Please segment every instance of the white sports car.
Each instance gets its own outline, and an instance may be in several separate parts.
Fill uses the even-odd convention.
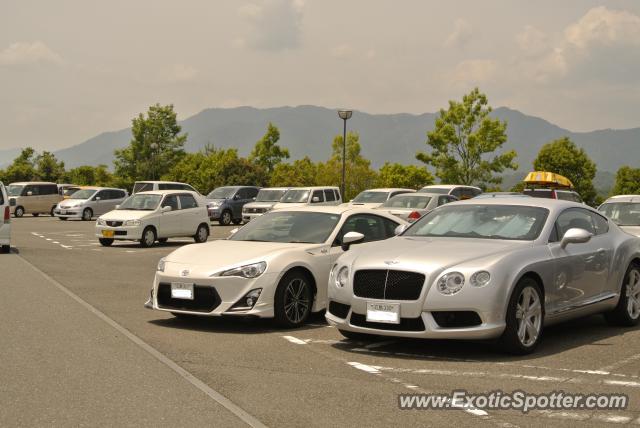
[[[181,247],[159,262],[150,298],[144,307],[170,312],[177,316],[185,315],[274,317],[281,326],[292,327],[303,324],[311,313],[326,308],[329,271],[338,257],[353,243],[382,240],[392,237],[396,228],[407,223],[391,215],[366,209],[341,206],[325,206],[273,211],[257,218],[241,228],[228,239]]]

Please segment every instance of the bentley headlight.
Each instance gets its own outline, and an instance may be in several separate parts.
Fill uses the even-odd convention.
[[[106,225],[106,221],[104,219],[100,218],[97,219],[97,224],[101,226],[105,226]]]
[[[157,271],[160,272],[164,272],[165,268],[165,258],[161,258],[158,263],[157,267]]]
[[[464,285],[465,279],[464,275],[458,272],[450,272],[440,277],[437,283],[437,287],[439,291],[443,294],[448,295],[452,295],[460,291]]]
[[[488,284],[490,280],[490,273],[486,271],[478,271],[473,274],[470,279],[470,283],[472,286],[481,287]]]
[[[245,278],[254,278],[258,277],[263,274],[267,266],[266,262],[260,262],[252,264],[243,266],[224,271],[218,274],[220,276],[237,276]]]
[[[141,221],[139,220],[127,220],[122,224],[125,226],[139,226],[141,225]]]
[[[345,287],[348,283],[349,279],[349,271],[348,267],[344,266],[338,270],[337,274],[335,278],[335,283],[336,287],[341,288]]]

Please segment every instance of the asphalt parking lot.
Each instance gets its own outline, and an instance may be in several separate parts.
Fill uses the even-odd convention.
[[[548,328],[537,353],[523,357],[507,357],[488,342],[401,340],[381,337],[368,342],[347,341],[318,314],[304,329],[280,330],[267,320],[236,321],[201,318],[184,320],[144,308],[158,259],[191,240],[183,239],[145,249],[134,244],[118,243],[108,248],[101,247],[93,235],[94,222],[62,221],[48,217],[13,219],[13,254],[0,255],[0,393],[0,425],[99,425],[330,426],[545,426],[562,423],[584,426],[640,424],[640,330],[609,327],[599,315]],[[446,393],[462,389],[478,393],[497,390],[541,393],[561,390],[576,393],[621,393],[630,396],[629,409],[618,411],[567,410],[519,412],[511,410],[482,411],[468,407],[451,410],[399,410],[398,394],[435,392]],[[232,228],[213,225],[211,239],[226,237]]]

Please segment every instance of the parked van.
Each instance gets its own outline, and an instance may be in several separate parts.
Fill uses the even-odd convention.
[[[124,201],[128,194],[124,189],[86,186],[75,192],[67,199],[59,203],[54,211],[55,216],[62,220],[66,220],[70,218],[76,218],[85,221],[90,221],[94,216],[97,217],[113,210]]]
[[[9,184],[8,189],[8,193],[10,198],[15,200],[15,205],[12,203],[14,217],[21,217],[26,213],[30,213],[35,217],[41,214],[49,214],[53,217],[55,207],[64,198],[59,194],[57,184],[50,182],[19,182]]]
[[[185,183],[164,181],[135,181],[133,188],[132,195],[140,192],[147,191],[170,190],[183,190],[190,191],[194,192],[199,195],[199,192],[190,185]]]
[[[4,183],[0,182],[0,250],[4,253],[10,252],[11,230],[11,211],[9,199]]]
[[[298,187],[289,189],[283,196],[280,201],[274,205],[273,209],[290,208],[299,207],[307,205],[340,205],[342,202],[342,198],[338,187],[330,186],[316,186],[314,187]]]

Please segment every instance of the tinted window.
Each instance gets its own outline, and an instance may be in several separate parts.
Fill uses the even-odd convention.
[[[598,214],[591,212],[588,213],[591,215],[594,226],[595,227],[596,235],[600,235],[608,232],[609,228],[607,219],[604,217]]]
[[[438,206],[443,205],[450,202],[452,200],[450,197],[446,196],[440,196],[438,199]]]
[[[336,196],[336,200],[341,200],[341,196],[339,191],[336,189],[334,189],[334,192]]]
[[[549,198],[553,199],[553,193],[551,190],[547,189],[524,189],[522,194],[528,195],[533,197],[544,198]]]
[[[460,199],[464,198],[463,197],[463,193],[462,188],[455,188],[449,193],[452,195]]]
[[[40,186],[34,185],[28,185],[30,186],[26,186],[23,195],[28,195],[29,192],[31,192],[32,196],[37,196],[41,194],[40,191]]]
[[[192,195],[179,195],[180,203],[182,209],[187,209],[196,208],[198,207],[197,203],[195,199]]]
[[[334,201],[336,200],[334,191],[332,190],[334,189],[327,189],[325,190],[324,191],[325,199],[327,202]]]
[[[231,198],[236,192],[236,188],[232,187],[220,187],[215,189],[207,195],[208,200],[209,199],[222,199]]]
[[[368,242],[382,240],[394,236],[394,231],[398,224],[385,218],[373,215],[363,214],[356,214],[348,218],[343,225],[339,234],[336,240],[336,244],[340,244],[343,236],[349,232],[355,232],[363,234],[365,238],[363,242]]]
[[[575,201],[575,199],[572,193],[570,192],[556,191],[557,199],[571,201]]]
[[[259,191],[259,189],[255,188],[248,188],[248,199],[256,198]]]
[[[96,194],[94,199],[100,198],[102,200],[106,200],[110,199],[110,195],[108,191],[104,190],[102,191],[100,191]]]
[[[162,207],[171,206],[173,211],[178,210],[178,202],[177,195],[167,195],[164,199],[162,203]]]
[[[576,228],[583,229],[593,234],[596,234],[595,228],[593,222],[590,212],[583,209],[577,208],[575,209],[570,209],[566,210],[561,214],[558,217],[556,221],[558,236],[561,239],[569,229]]]
[[[323,191],[321,190],[315,190],[312,195],[312,203],[324,202]],[[318,202],[314,201],[316,197],[317,199],[318,197],[317,201]]]
[[[474,197],[478,194],[477,190],[472,188],[462,188],[461,193],[462,195],[460,199],[470,199]]]

